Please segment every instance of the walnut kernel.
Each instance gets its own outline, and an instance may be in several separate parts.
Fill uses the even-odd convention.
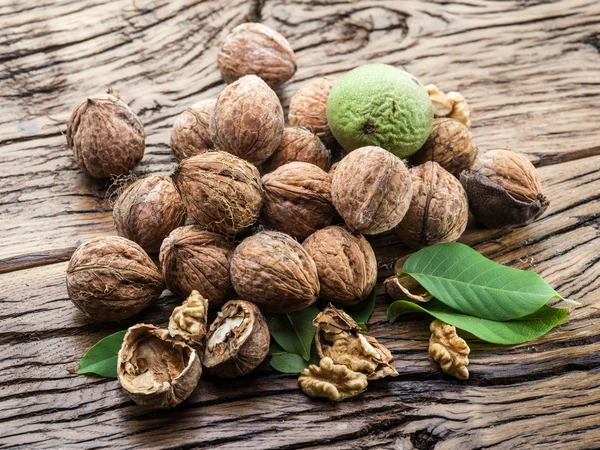
[[[469,378],[469,373],[467,367],[469,363],[468,356],[470,352],[470,348],[464,340],[457,335],[455,327],[438,320],[431,322],[430,329],[432,333],[430,339],[429,350],[429,354],[433,359],[439,363],[444,372],[460,380],[465,380]]]
[[[457,92],[450,92],[446,94],[438,89],[435,85],[430,84],[426,86],[428,92],[434,108],[434,115],[437,117],[448,117],[457,120],[462,123],[468,128],[470,128],[471,124],[469,117],[470,113],[470,108],[463,95]]]
[[[311,397],[325,397],[332,401],[340,401],[358,395],[366,390],[368,383],[367,377],[363,374],[358,372],[354,372],[344,365],[340,364],[334,364],[331,358],[326,357],[321,359],[319,366],[311,365],[307,368],[303,370],[298,380],[299,385],[305,394]]]
[[[171,336],[176,339],[180,339],[201,353],[203,352],[208,325],[207,326],[208,310],[208,302],[198,291],[193,290],[187,299],[179,306],[174,309],[169,320],[168,329]]]

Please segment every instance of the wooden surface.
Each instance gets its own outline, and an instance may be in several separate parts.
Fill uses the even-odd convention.
[[[600,448],[600,34],[600,2],[595,0],[413,1],[242,1],[56,0],[0,1],[0,287],[0,443],[1,447],[92,448],[339,449]],[[306,398],[296,386],[296,377],[277,373],[265,363],[249,377],[225,382],[204,377],[192,397],[176,410],[155,413],[137,406],[124,395],[117,381],[72,375],[80,357],[97,340],[130,324],[104,325],[88,321],[68,300],[64,282],[66,263],[75,247],[91,237],[115,233],[104,183],[85,177],[76,167],[63,135],[70,111],[87,96],[112,88],[142,117],[148,135],[146,154],[136,174],[168,174],[175,164],[168,147],[170,129],[177,114],[199,99],[215,97],[223,87],[216,64],[216,45],[234,25],[248,20],[261,21],[286,35],[297,53],[299,70],[293,79],[278,91],[285,107],[298,88],[317,75],[337,76],[364,62],[380,62],[403,66],[425,82],[463,93],[472,107],[473,132],[482,151],[502,146],[527,153],[540,168],[545,192],[552,204],[543,218],[531,226],[511,232],[470,228],[462,240],[500,263],[537,272],[563,295],[581,302],[565,323],[538,341],[506,349],[473,341],[469,380],[463,383],[444,376],[427,356],[428,320],[416,318],[389,326],[384,315],[389,300],[381,289],[370,331],[393,351],[400,378],[371,383],[365,395],[339,405]],[[380,263],[380,282],[391,273],[391,263],[406,252],[391,235],[371,239]],[[163,324],[178,300],[167,294],[135,320]]]

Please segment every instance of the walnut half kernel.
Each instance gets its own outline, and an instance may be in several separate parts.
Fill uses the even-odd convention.
[[[466,380],[470,377],[467,367],[469,363],[468,356],[470,352],[470,348],[464,340],[457,335],[455,327],[438,320],[431,322],[430,329],[432,333],[430,339],[429,354],[433,359],[439,363],[444,372],[455,377],[460,380]]]
[[[298,380],[299,385],[305,394],[311,397],[324,397],[332,401],[340,401],[358,395],[366,390],[368,383],[366,375],[362,373],[354,371],[342,364],[335,364],[331,358],[326,357],[321,359],[319,366],[311,365],[307,368],[303,370]]]
[[[193,290],[187,299],[179,306],[174,309],[170,318],[168,328],[170,334],[173,338],[182,340],[189,345],[202,353],[204,349],[205,340],[207,333],[207,328],[208,300],[203,297],[198,291]]]

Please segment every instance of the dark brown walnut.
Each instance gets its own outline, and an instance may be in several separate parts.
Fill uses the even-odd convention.
[[[375,286],[377,279],[377,261],[372,248],[366,239],[360,234],[351,232],[344,227],[336,226],[331,226],[317,231],[311,235],[303,242],[303,246],[315,262],[319,278],[320,288],[320,298],[341,306],[353,305],[365,299]]]
[[[374,338],[363,334],[359,326],[349,315],[330,304],[314,319],[313,324],[316,328],[315,342],[318,353],[321,358],[331,358],[335,364],[342,364],[354,371],[367,375],[367,380],[375,380],[390,376],[399,376],[392,364],[393,358],[389,350]]]
[[[234,245],[218,234],[204,230],[200,226],[190,225],[175,229],[164,241],[159,256],[162,272],[168,288],[175,294],[183,298],[187,297],[195,290],[208,299],[211,307],[220,307],[233,292],[229,274],[230,264],[234,249]]]
[[[210,230],[227,235],[232,235],[254,224],[259,216],[264,194],[259,173],[255,166],[231,154],[220,151],[214,151],[201,154],[182,160],[173,177],[188,212],[199,224]]]
[[[208,300],[201,295],[198,291],[194,289],[184,302],[173,310],[169,320],[168,328],[170,336],[177,340],[181,340],[195,349],[201,354],[204,350],[205,340],[208,330],[207,320],[208,316]]]
[[[231,263],[231,280],[238,295],[255,303],[265,312],[276,313],[284,313],[302,309],[314,303],[319,295],[319,284],[316,266],[313,260],[299,243],[289,236],[283,233],[272,231],[264,231],[247,238],[236,248]]]
[[[327,226],[331,223],[335,212],[331,199],[331,176],[326,172],[312,164],[303,162],[293,162],[280,167],[262,178],[265,194],[265,198],[261,216],[263,222],[269,227],[286,233],[299,240],[303,240],[317,230]]]
[[[282,142],[275,152],[262,166],[263,173],[268,173],[286,164],[297,161],[311,163],[326,171],[329,169],[330,153],[321,140],[307,129],[300,127],[285,127],[284,130]]]
[[[544,213],[549,205],[549,200],[541,193],[541,182],[538,174],[532,163],[524,156],[508,150],[499,149],[486,152],[476,161],[472,169],[461,174],[461,181],[467,193],[471,210],[476,219],[485,226],[491,228],[511,228],[530,224]]]
[[[368,146],[353,151],[340,161],[334,172],[332,186],[332,198],[334,206],[350,230],[364,234],[377,234],[391,230],[402,220],[409,206],[412,195],[411,177],[403,161],[384,149],[373,146]]]
[[[124,338],[123,344],[118,354],[117,367],[118,379],[121,385],[137,404],[153,408],[162,409],[174,407],[190,396],[196,387],[202,373],[200,355],[192,348],[183,342],[172,339],[166,329],[157,328],[152,325],[140,324],[129,328]]]
[[[309,130],[315,134],[326,144],[332,144],[335,140],[328,124],[326,111],[326,107],[329,94],[337,79],[326,77],[316,79],[303,87],[292,97],[290,104],[288,118],[291,125],[300,126]]]
[[[436,118],[434,121],[432,131],[422,148],[410,158],[411,165],[419,165],[429,161],[435,161],[447,171],[458,177],[462,171],[470,168],[476,160],[478,151],[469,128],[462,123],[456,120],[447,118]]]
[[[160,273],[154,263],[139,245],[125,238],[117,236],[95,238],[83,244],[73,253],[67,269],[66,283],[69,297],[78,308],[89,317],[99,321],[117,321],[129,318],[140,312],[160,296],[165,287]]]
[[[250,302],[242,300],[231,300],[225,304],[210,327],[202,360],[203,364],[210,374],[223,378],[234,378],[246,375],[254,369],[264,360],[268,353],[270,345],[270,336],[267,324],[256,305]]]
[[[157,253],[165,237],[174,229],[185,223],[187,213],[181,197],[172,180],[165,176],[149,176],[133,183],[120,194],[113,207],[113,218],[118,234],[137,243],[146,251],[150,253]]]
[[[462,234],[466,228],[468,219],[468,203],[466,194],[459,181],[437,163],[430,161],[410,169],[413,188],[413,197],[406,215],[394,232],[399,240],[405,245],[415,249],[436,244],[456,241]]]
[[[200,101],[194,104],[178,116],[173,126],[170,141],[171,150],[173,154],[178,161],[214,149],[213,137],[210,128],[210,122],[216,103],[216,99],[209,99]]]
[[[97,178],[106,178],[125,174],[132,170],[143,157],[145,148],[145,134],[142,122],[129,106],[115,96],[108,94],[101,96],[90,97],[74,109],[67,124],[66,136],[68,145],[73,152],[77,164],[81,170]]]
[[[228,152],[255,164],[260,164],[269,158],[279,146],[283,138],[284,120],[283,111],[277,95],[273,91],[265,82],[255,75],[248,75],[228,86],[219,95],[211,120],[211,126],[210,130],[213,134],[215,146],[221,150]]]

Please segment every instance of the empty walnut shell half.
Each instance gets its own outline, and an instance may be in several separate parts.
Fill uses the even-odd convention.
[[[286,164],[296,161],[310,163],[315,165],[323,170],[328,171],[331,156],[329,151],[318,137],[305,128],[299,127],[285,127],[284,130],[282,142],[275,152],[262,166],[262,173],[268,173]]]
[[[328,77],[319,78],[302,87],[292,98],[290,102],[288,118],[291,125],[300,126],[306,128],[316,135],[326,144],[333,144],[335,140],[329,126],[326,111],[326,107],[329,94],[335,83],[336,79]]]
[[[160,273],[154,263],[138,244],[122,237],[112,236],[95,238],[83,244],[73,253],[67,269],[66,283],[70,299],[86,315],[98,321],[117,321],[129,318],[140,312],[158,298],[164,289],[164,284]]]
[[[215,320],[210,327],[202,360],[203,364],[210,374],[223,378],[234,378],[246,375],[259,365],[267,356],[270,345],[270,336],[266,321],[255,304],[242,300],[231,300],[225,304]]]
[[[205,339],[207,334],[208,302],[198,291],[194,290],[182,304],[174,309],[170,317],[168,327],[169,333],[173,338],[182,340],[202,354],[204,349]]]
[[[231,263],[231,279],[234,287],[239,296],[247,299],[257,304],[262,311],[274,313],[284,313],[302,309],[312,304],[317,300],[319,293],[319,284],[317,271],[315,263],[302,246],[291,237],[283,233],[271,231],[265,231],[246,238],[235,250]]]
[[[121,349],[118,354],[117,367],[118,379],[121,385],[128,393],[131,398],[138,404],[153,408],[161,409],[174,407],[190,396],[196,387],[202,373],[201,358],[195,350],[183,342],[171,339],[167,330],[158,328],[152,325],[140,324],[127,329]]]
[[[75,108],[71,115],[67,125],[66,135],[68,146],[73,151],[76,162],[81,170],[97,178],[106,178],[125,174],[132,170],[144,155],[145,143],[145,134],[142,122],[129,106],[113,95],[90,97]]]
[[[214,149],[213,136],[210,130],[210,122],[214,108],[216,104],[216,99],[209,99],[200,101],[194,104],[178,116],[173,126],[170,141],[171,150],[173,154],[178,161]]]
[[[541,183],[539,175],[531,162],[524,156],[508,150],[499,149],[484,153],[475,163],[472,169],[461,174],[461,181],[467,193],[471,210],[476,219],[485,226],[491,228],[508,228],[522,226],[530,224],[544,213],[549,205],[549,200],[541,193]]]

